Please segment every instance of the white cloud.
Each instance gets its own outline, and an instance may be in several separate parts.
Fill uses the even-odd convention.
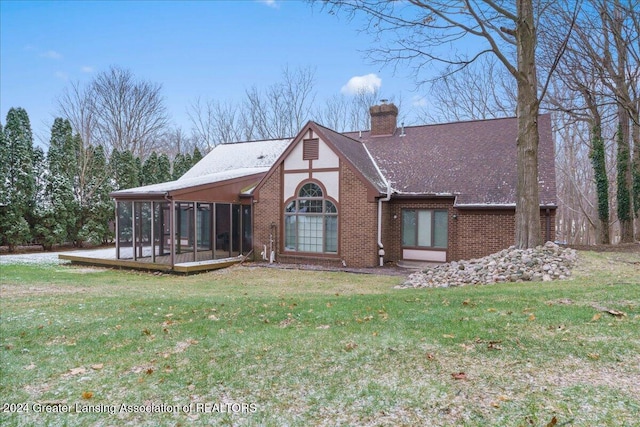
[[[69,77],[68,73],[60,71],[58,71],[55,74],[54,73],[55,77],[61,80],[66,81],[70,78]]]
[[[82,72],[85,73],[92,73],[96,70],[91,66],[82,66],[81,69]]]
[[[258,0],[259,2],[264,4],[270,7],[274,8],[278,8],[281,6],[275,1],[277,0]]]
[[[63,56],[60,53],[53,50],[48,50],[48,51],[41,53],[40,56],[46,58],[53,59],[57,60],[62,59]]]
[[[341,92],[344,94],[354,95],[363,92],[368,93],[372,93],[376,91],[380,88],[382,84],[382,80],[375,74],[371,73],[366,75],[360,76],[355,76],[349,79],[349,81],[341,88]]]

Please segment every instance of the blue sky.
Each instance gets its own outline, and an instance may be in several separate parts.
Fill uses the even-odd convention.
[[[255,86],[264,88],[279,81],[284,67],[291,69],[315,67],[317,102],[339,93],[351,78],[373,74],[379,79],[381,96],[401,102],[404,114],[408,113],[417,94],[412,80],[403,71],[371,63],[364,53],[372,41],[371,36],[360,32],[362,25],[343,16],[332,16],[302,1],[83,1],[16,1],[0,0],[0,120],[4,124],[7,112],[12,107],[24,107],[29,114],[36,139],[46,141],[57,110],[56,100],[72,81],[88,82],[98,73],[114,65],[130,70],[137,78],[160,84],[172,121],[186,132],[191,130],[185,108],[197,98],[234,102],[243,98],[245,89]]]

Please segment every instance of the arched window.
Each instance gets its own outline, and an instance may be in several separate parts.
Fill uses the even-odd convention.
[[[285,208],[285,250],[290,251],[324,253],[338,253],[338,213],[336,205],[329,200],[325,199],[322,189],[317,183],[309,182],[301,187],[296,198],[288,203]]]

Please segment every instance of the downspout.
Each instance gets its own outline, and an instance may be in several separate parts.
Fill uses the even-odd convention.
[[[384,257],[385,253],[384,248],[382,241],[382,203],[390,201],[391,195],[391,186],[389,181],[385,179],[387,188],[387,192],[385,198],[378,198],[378,213],[377,236],[379,249],[378,251],[379,261],[379,265],[381,268],[384,264]]]
[[[391,199],[392,191],[391,185],[390,181],[386,179],[369,151],[364,143],[363,144],[364,148],[375,167],[378,173],[386,186],[386,196],[378,199],[377,226],[377,243],[379,248],[378,252],[379,260],[379,266],[383,267],[384,263],[384,254],[385,256],[384,246],[382,242],[382,203],[387,202]]]

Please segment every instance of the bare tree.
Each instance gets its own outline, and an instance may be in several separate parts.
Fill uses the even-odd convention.
[[[197,144],[204,152],[208,152],[218,144],[238,141],[243,139],[244,116],[239,104],[228,103],[212,100],[203,101],[201,98],[197,98],[188,108],[187,112],[192,125],[193,138],[197,140]]]
[[[310,116],[315,96],[314,88],[315,72],[312,68],[299,69],[292,72],[286,67],[283,71],[282,81],[270,86],[263,92],[255,86],[245,91],[246,99],[244,105],[246,121],[249,131],[249,139],[268,139],[290,137],[295,135]]]
[[[93,144],[96,136],[97,122],[95,101],[95,93],[91,90],[89,86],[83,86],[77,81],[72,83],[64,89],[62,94],[58,99],[58,107],[59,115],[69,120],[75,132],[80,135],[83,145],[89,146]]]
[[[520,0],[511,4],[491,0],[479,1],[467,0],[458,2],[410,0],[406,2],[383,2],[375,0],[329,0],[326,7],[332,14],[344,10],[349,14],[364,13],[369,17],[367,29],[377,37],[389,34],[391,42],[386,44],[379,39],[369,54],[375,59],[387,63],[409,62],[413,64],[418,82],[424,67],[432,67],[435,63],[445,65],[445,75],[459,71],[486,54],[494,55],[517,82],[517,115],[518,119],[517,156],[516,222],[515,239],[516,246],[520,248],[533,247],[541,243],[540,206],[538,183],[538,148],[539,138],[537,119],[541,100],[544,96],[554,67],[549,68],[546,78],[539,87],[536,60],[536,47],[538,35],[538,24],[544,23],[544,18],[553,12],[556,2],[540,4],[538,8],[534,8],[533,0]],[[560,41],[552,64],[557,63],[564,49],[568,35]],[[484,45],[469,53],[463,50],[477,41]]]
[[[505,75],[506,71],[497,64],[495,58],[485,57],[453,74],[447,74],[441,78],[432,82],[429,93],[429,107],[424,109],[420,115],[423,122],[432,122],[455,121],[504,117],[516,115],[516,91],[512,79]]]
[[[81,136],[84,145],[89,146],[103,145],[107,154],[114,150],[129,150],[136,156],[145,158],[161,140],[168,127],[168,119],[160,85],[136,79],[130,71],[117,67],[112,67],[107,71],[100,73],[88,85],[83,86],[76,82],[67,87],[58,101],[59,114],[70,121],[75,132]]]
[[[198,99],[193,102],[188,109],[194,135],[210,149],[218,144],[242,140],[283,138],[294,136],[311,116],[315,98],[314,85],[316,72],[311,68],[301,68],[293,71],[285,67],[282,73],[282,80],[269,86],[264,90],[254,86],[245,90],[245,100],[238,104],[209,100],[205,101]]]
[[[640,173],[634,175],[634,169],[640,172],[640,3],[636,0],[622,1],[587,0],[586,12],[580,17],[559,74],[564,82],[584,100],[583,110],[570,110],[570,114],[577,116],[582,115],[591,121],[593,136],[592,141],[600,141],[604,111],[608,114],[613,104],[615,112],[611,118],[617,122],[617,135],[615,139],[617,150],[617,176],[615,180],[616,202],[616,212],[619,223],[621,242],[631,242],[634,238],[634,219],[640,207]],[[605,222],[604,208],[607,197],[604,190],[606,172],[600,170],[596,176],[600,190],[598,204],[601,208],[601,221]],[[604,233],[600,240],[609,240]],[[603,165],[603,159],[599,158],[601,170]]]
[[[379,102],[381,97],[379,90],[362,88],[352,95],[339,94],[327,99],[323,107],[318,109],[315,114],[315,119],[325,126],[340,132],[364,130],[370,129],[370,115],[369,108]]]
[[[94,113],[97,124],[97,138],[108,150],[130,150],[133,155],[143,159],[153,151],[154,146],[166,130],[168,123],[168,119],[161,92],[161,85],[143,81],[136,80],[130,71],[116,67],[111,67],[108,71],[100,73],[93,81],[90,88],[94,95]]]
[[[341,94],[342,95],[335,95],[327,99],[323,107],[316,112],[316,119],[323,125],[339,132],[354,130],[350,125],[348,118],[348,113],[350,109],[350,104],[349,100],[345,95]]]
[[[351,130],[366,130],[371,128],[370,114],[369,109],[372,106],[377,104],[380,100],[380,94],[378,89],[368,90],[363,88],[358,90],[353,99],[349,111],[349,117],[351,128]]]

